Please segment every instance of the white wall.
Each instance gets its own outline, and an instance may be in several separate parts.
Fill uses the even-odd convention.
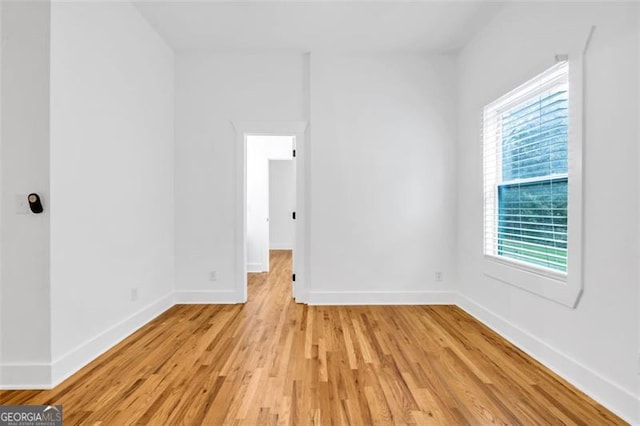
[[[639,422],[636,396],[638,337],[638,192],[637,153],[638,141],[638,42],[635,4],[571,3],[518,3],[509,6],[464,49],[460,56],[458,175],[458,262],[460,273],[460,305],[626,419]],[[552,64],[555,53],[574,52],[582,48],[591,25],[597,26],[587,57],[585,80],[584,199],[584,292],[576,309],[571,309],[483,275],[482,234],[482,162],[479,132],[482,107]]]
[[[33,386],[45,384],[49,381],[48,366],[51,356],[49,319],[50,315],[49,262],[50,199],[49,194],[49,28],[50,8],[47,2],[2,2],[2,100],[1,169],[2,195],[1,232],[2,296],[0,309],[1,335],[0,348],[0,385],[8,386],[19,383],[27,383]],[[16,194],[24,201],[30,191],[41,194],[45,210],[42,214],[16,215]]]
[[[3,337],[4,333],[3,324],[3,316],[1,312],[3,311],[3,297],[2,262],[3,258],[2,251],[2,242],[4,239],[3,234],[4,234],[2,225],[3,215],[2,204],[3,206],[3,196],[1,195],[2,183],[2,133],[2,121],[3,117],[2,112],[2,67],[3,43],[0,42],[0,383],[1,385],[3,381],[4,370],[3,365]],[[2,14],[3,6],[0,1],[0,41],[2,40]]]
[[[269,160],[283,160],[292,158],[293,141],[292,137],[266,136],[247,136],[247,252],[247,271],[252,272],[261,272],[269,270],[269,246],[270,242],[269,209],[270,195]]]
[[[174,276],[174,208],[173,197],[174,151],[173,141],[174,77],[174,58],[171,50],[129,2],[55,2],[52,7],[51,52],[51,320],[54,381],[65,376],[170,305]],[[132,300],[132,287],[137,289],[137,300]]]
[[[447,291],[454,290],[455,282],[456,187],[455,182],[455,102],[456,86],[455,59],[450,56],[389,55],[333,56],[312,54],[310,83],[311,111],[311,266],[310,299],[312,303],[432,303],[452,301]],[[444,273],[442,282],[435,282],[435,271]]]
[[[638,253],[636,264],[638,268],[638,283],[639,289],[637,293],[638,306],[636,312],[640,312],[640,214],[637,216],[638,222],[638,231],[637,235]],[[636,57],[640,66],[640,7],[637,7],[636,19],[637,37],[637,50]],[[639,359],[640,357],[640,315],[637,315],[637,321],[638,325],[636,334],[637,338],[637,351]],[[637,146],[640,146],[640,106],[637,110],[637,122]],[[636,374],[636,395],[640,395],[640,374]],[[640,101],[640,72],[637,75],[637,96]],[[640,419],[640,397],[637,398],[636,419]],[[640,183],[637,187],[638,191],[638,211],[640,212]],[[640,149],[638,149],[638,165],[640,169]]]
[[[329,56],[312,54],[309,66],[303,56],[187,53],[177,56],[176,95],[176,244],[177,290],[192,294],[191,300],[223,301],[235,286],[234,225],[236,221],[234,172],[236,139],[231,121],[273,121],[300,120],[309,107],[311,164],[310,211],[311,266],[308,281],[314,294],[311,303],[372,303],[452,301],[451,294],[455,281],[454,257],[455,225],[455,61],[453,57],[409,55]],[[434,282],[435,271],[444,272],[444,282]],[[209,271],[217,271],[217,282],[209,281]]]
[[[235,289],[236,267],[235,260],[235,222],[242,219],[236,215],[235,171],[236,137],[232,121],[282,121],[302,119],[304,114],[304,55],[263,55],[187,53],[177,55],[176,61],[176,288],[178,292],[193,292],[212,295],[211,301],[222,301],[225,294]],[[216,282],[209,281],[209,271],[217,271]]]
[[[295,224],[292,215],[296,208],[295,192],[296,188],[294,162],[289,160],[271,160],[269,164],[269,243],[270,249],[283,250],[292,250],[294,246],[295,230]]]

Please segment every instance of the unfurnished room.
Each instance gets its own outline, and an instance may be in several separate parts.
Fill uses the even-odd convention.
[[[119,425],[640,425],[640,1],[428,0],[424,1],[0,0],[0,426]]]

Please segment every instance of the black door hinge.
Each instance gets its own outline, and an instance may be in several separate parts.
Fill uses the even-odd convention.
[[[294,148],[292,153],[293,157],[296,157],[296,151]]]
[[[295,282],[296,281],[296,277],[295,273],[293,274],[292,275],[292,281]]]
[[[294,221],[296,218],[296,213],[295,210],[292,214],[292,217]]]

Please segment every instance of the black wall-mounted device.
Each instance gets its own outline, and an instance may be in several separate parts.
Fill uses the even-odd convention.
[[[35,193],[30,193],[28,197],[29,206],[32,212],[38,214],[43,212],[43,207],[39,195]]]

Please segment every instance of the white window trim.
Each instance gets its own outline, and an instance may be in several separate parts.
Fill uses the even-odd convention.
[[[533,266],[525,262],[488,255],[484,255],[484,275],[571,308],[575,308],[583,291],[582,243],[583,229],[583,153],[584,113],[583,103],[584,95],[584,60],[582,54],[569,55],[569,129],[568,152],[569,156],[568,177],[568,265],[566,273],[543,267]],[[484,254],[485,235],[483,231],[482,245]],[[483,200],[483,210],[486,208]]]

